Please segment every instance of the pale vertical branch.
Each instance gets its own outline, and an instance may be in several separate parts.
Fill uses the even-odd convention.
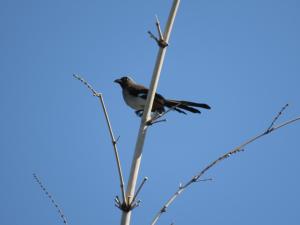
[[[41,181],[34,172],[33,176],[35,180],[39,185],[42,190],[43,190],[46,195],[50,200],[54,207],[56,208],[59,215],[62,220],[62,221],[64,224],[68,224],[67,221],[67,219],[61,208],[60,208],[58,204],[50,193],[46,188]]]
[[[167,208],[173,203],[178,196],[192,184],[196,182],[201,181],[203,181],[199,179],[210,169],[225,159],[228,158],[234,154],[244,151],[244,147],[255,141],[260,138],[269,134],[276,130],[295,122],[299,120],[300,120],[300,116],[293,119],[287,121],[279,125],[274,127],[274,123],[278,120],[279,116],[283,114],[281,113],[286,109],[287,105],[282,108],[282,109],[273,120],[270,126],[265,130],[261,133],[251,138],[240,145],[229,151],[218,158],[209,164],[202,170],[196,175],[191,178],[186,184],[182,185],[180,185],[176,192],[170,197],[164,205],[158,212],[155,216],[151,223],[151,225],[155,225],[162,214],[166,212]]]
[[[126,206],[127,204],[127,200],[125,196],[125,192],[124,181],[121,164],[118,151],[117,145],[117,141],[114,136],[111,124],[109,118],[108,114],[103,98],[102,94],[98,92],[85,80],[79,76],[75,74],[73,74],[74,77],[80,81],[85,85],[86,85],[88,89],[92,92],[94,96],[98,97],[101,106],[104,113],[104,114],[109,132],[111,140],[113,147],[115,157],[117,164],[118,173],[120,182],[120,186],[122,197],[123,202],[116,206],[118,206],[121,210],[121,208]]]
[[[134,154],[132,162],[130,174],[129,178],[126,192],[127,200],[128,204],[131,205],[133,199],[139,170],[142,156],[142,152],[147,129],[148,125],[147,122],[149,121],[152,107],[161,71],[166,51],[166,46],[160,46],[156,61],[148,94],[140,126]],[[164,36],[164,42],[168,43],[170,35],[179,4],[180,0],[173,0],[173,3],[166,26]],[[121,221],[121,225],[129,225],[131,216],[131,210],[127,211],[123,211]]]

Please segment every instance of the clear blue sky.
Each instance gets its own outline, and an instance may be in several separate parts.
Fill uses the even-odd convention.
[[[147,34],[147,30],[155,31],[154,14],[158,15],[164,26],[172,1],[94,1],[74,1],[0,0],[0,48],[1,102],[0,119],[1,123],[0,192],[0,225],[38,225],[62,224],[50,202],[32,178],[32,172],[37,173],[64,210],[71,225],[119,224],[120,211],[114,207],[113,198],[119,192],[115,161],[104,118],[98,102],[83,85],[73,79],[72,74],[79,73],[104,94],[116,136],[120,135],[119,146],[125,175],[127,179],[140,120],[123,102],[120,89],[112,80],[124,75],[129,75],[145,85],[149,84],[158,48]],[[205,102],[212,106],[212,111],[205,111],[200,115],[184,115],[173,112],[168,114],[168,122],[154,125],[147,135],[140,176],[149,176],[149,181],[141,193],[142,205],[134,211],[132,225],[148,224],[162,205],[177,188],[180,182],[184,182],[221,154],[266,128],[280,108],[287,102],[290,106],[278,122],[300,115],[300,40],[300,2],[296,0],[262,0],[242,1],[238,0],[194,1],[182,0],[176,20],[160,81],[158,91],[166,97]],[[300,224],[299,206],[300,196],[299,172],[300,168],[300,122],[283,129],[247,147],[245,152],[228,159],[211,170],[205,177],[215,181],[195,184],[178,198],[158,224],[204,224],[208,225],[223,224],[239,225],[268,224]]]

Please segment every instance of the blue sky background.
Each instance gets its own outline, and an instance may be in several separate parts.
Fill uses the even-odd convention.
[[[109,112],[116,136],[120,135],[119,146],[124,172],[127,180],[140,120],[123,102],[120,89],[112,80],[129,73],[138,82],[149,85],[158,48],[147,34],[147,30],[155,31],[154,19],[156,13],[164,26],[172,1],[115,1],[74,1],[0,0],[0,77],[1,124],[0,191],[0,224],[5,225],[19,225],[62,224],[53,206],[32,178],[32,172],[37,173],[65,212],[71,225],[119,224],[120,211],[114,207],[113,198],[119,192],[115,161],[105,121],[98,102],[83,85],[73,79],[72,74],[79,73],[103,93]],[[140,195],[143,204],[134,211],[132,225],[149,224],[154,215],[176,189],[180,182],[184,182],[220,155],[266,128],[284,103],[291,103],[279,122],[295,117],[300,114],[299,88],[300,78],[300,2],[296,0],[208,1],[182,1],[180,6],[171,38],[158,89],[166,97],[205,102],[212,106],[212,111],[205,111],[200,115],[184,115],[174,112],[167,114],[168,122],[151,127],[146,140],[139,181],[146,175],[150,178]],[[211,170],[205,177],[215,181],[195,184],[176,200],[158,224],[169,224],[173,221],[177,224],[241,224],[245,225],[262,224],[300,224],[299,210],[300,192],[299,171],[300,123],[282,129],[247,147],[245,152],[228,159]]]

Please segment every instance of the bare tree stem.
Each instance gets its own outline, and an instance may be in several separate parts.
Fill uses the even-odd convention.
[[[274,123],[279,117],[282,113],[284,109],[285,111],[286,105],[274,119],[271,124],[266,130],[259,134],[249,139],[240,145],[229,151],[218,158],[209,164],[202,170],[197,174],[190,179],[186,184],[180,186],[176,192],[170,197],[164,205],[159,211],[154,218],[151,223],[151,225],[155,225],[162,214],[166,212],[167,209],[184,190],[192,184],[196,182],[210,169],[217,164],[225,159],[230,157],[230,156],[239,152],[244,151],[244,147],[257,140],[258,139],[271,133],[274,131],[297,121],[300,120],[300,117],[298,117],[294,118],[274,127]]]
[[[146,103],[140,125],[138,136],[136,143],[135,150],[132,162],[130,174],[128,181],[126,193],[128,200],[128,204],[131,205],[134,197],[135,189],[139,171],[142,155],[143,147],[149,120],[154,99],[164,59],[167,47],[165,48],[167,45],[163,46],[160,46],[155,65],[149,90],[147,97]],[[168,42],[177,11],[179,4],[180,0],[173,0],[173,4],[170,12],[166,26],[165,31],[163,38],[166,43]],[[123,211],[121,221],[121,225],[129,225],[131,217],[132,210],[127,211]]]

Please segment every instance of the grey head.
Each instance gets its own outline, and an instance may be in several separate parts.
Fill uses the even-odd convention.
[[[127,76],[124,76],[120,78],[113,81],[116,83],[117,83],[123,88],[127,87],[133,84],[135,84],[134,80],[131,78]]]

